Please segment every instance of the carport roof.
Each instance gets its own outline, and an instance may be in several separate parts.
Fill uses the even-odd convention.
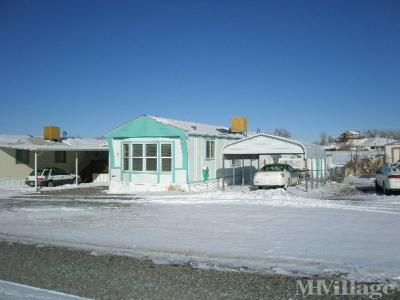
[[[223,152],[224,155],[232,156],[235,155],[243,157],[247,156],[254,157],[254,155],[273,154],[304,154],[306,159],[319,158],[326,158],[326,153],[322,146],[298,140],[281,137],[262,133],[235,142],[224,147]]]
[[[21,149],[25,150],[38,151],[108,151],[108,147],[105,139],[85,138],[68,138],[58,142],[44,140],[42,137],[38,137],[23,135],[0,135],[0,147],[5,148]]]

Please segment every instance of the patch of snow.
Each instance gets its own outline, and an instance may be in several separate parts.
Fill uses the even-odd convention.
[[[72,198],[67,202],[92,201],[91,209],[77,210],[55,210],[28,211],[21,208],[0,211],[0,237],[5,240],[63,246],[95,251],[94,255],[108,254],[127,255],[152,259],[158,263],[176,263],[189,264],[197,267],[229,270],[299,275],[343,275],[350,279],[377,278],[381,276],[395,280],[400,278],[400,264],[398,230],[400,226],[400,196],[383,196],[372,192],[360,192],[355,187],[371,187],[373,179],[350,177],[341,184],[329,184],[307,193],[291,186],[287,191],[281,189],[251,191],[246,187],[234,187],[224,192],[193,193],[165,192],[141,192],[131,196],[109,195],[110,199],[94,196],[89,199],[84,195],[81,199]],[[68,195],[59,196],[43,197],[44,204],[55,205],[61,199],[65,200]],[[121,202],[125,206],[112,208],[95,205],[103,201]]]
[[[242,138],[245,137],[243,134],[227,133],[223,133],[217,129],[222,129],[228,132],[230,131],[228,127],[199,123],[194,122],[177,120],[173,119],[169,119],[156,116],[146,115],[150,118],[158,122],[178,128],[188,132],[192,134],[200,134],[214,136],[226,136]]]
[[[19,195],[27,193],[35,192],[35,189],[30,187],[21,187],[19,188],[0,188],[0,199],[8,198]]]
[[[1,280],[0,281],[0,299],[17,300],[25,299],[46,300],[54,299],[67,300],[83,300],[89,298],[84,298],[50,290],[48,290],[34,287],[17,283]]]
[[[108,186],[108,183],[102,182],[92,182],[90,183],[80,183],[79,185],[73,184],[68,184],[52,187],[40,187],[39,190],[41,191],[45,191],[64,190],[77,189],[82,188],[99,187]]]

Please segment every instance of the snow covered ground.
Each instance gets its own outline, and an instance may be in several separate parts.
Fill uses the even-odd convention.
[[[20,284],[10,282],[6,281],[0,280],[0,299],[15,300],[29,299],[30,300],[47,300],[51,299],[68,300],[83,300],[87,298],[83,298],[75,296],[57,292],[38,288]]]
[[[349,278],[361,280],[400,280],[400,241],[399,237],[400,219],[400,196],[385,196],[377,194],[371,189],[372,179],[347,178],[343,184],[329,184],[307,193],[296,187],[291,187],[287,192],[281,189],[252,191],[247,187],[236,187],[224,192],[183,193],[169,192],[140,193],[133,195],[111,195],[104,193],[88,195],[39,194],[35,193],[7,195],[0,200],[0,238],[12,241],[30,242],[87,249],[95,255],[106,253],[130,255],[137,257],[148,257],[159,263],[185,263],[198,267],[299,275],[325,275],[340,274]]]

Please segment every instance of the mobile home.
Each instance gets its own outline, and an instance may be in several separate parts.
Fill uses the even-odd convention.
[[[164,189],[172,185],[178,185],[184,187],[191,182],[216,178],[222,170],[222,149],[228,144],[245,137],[245,127],[241,133],[226,127],[163,118],[155,116],[143,115],[112,130],[107,135],[110,157],[110,191],[118,191],[151,190]]]

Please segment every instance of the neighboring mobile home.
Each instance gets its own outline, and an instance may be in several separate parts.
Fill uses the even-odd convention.
[[[37,169],[46,168],[60,168],[72,173],[79,173],[84,181],[91,181],[94,173],[98,174],[108,170],[108,148],[105,139],[68,138],[57,141],[46,140],[42,137],[38,137],[23,135],[0,135],[0,187],[13,186],[19,186],[24,184],[24,180],[34,169],[36,164]]]
[[[227,127],[196,123],[162,118],[154,116],[144,115],[118,127],[107,134],[110,156],[110,191],[124,191],[164,189],[171,185],[178,185],[184,187],[191,182],[203,180],[208,169],[208,179],[219,177],[222,170],[222,149],[228,144],[245,137],[245,133],[234,133]]]

